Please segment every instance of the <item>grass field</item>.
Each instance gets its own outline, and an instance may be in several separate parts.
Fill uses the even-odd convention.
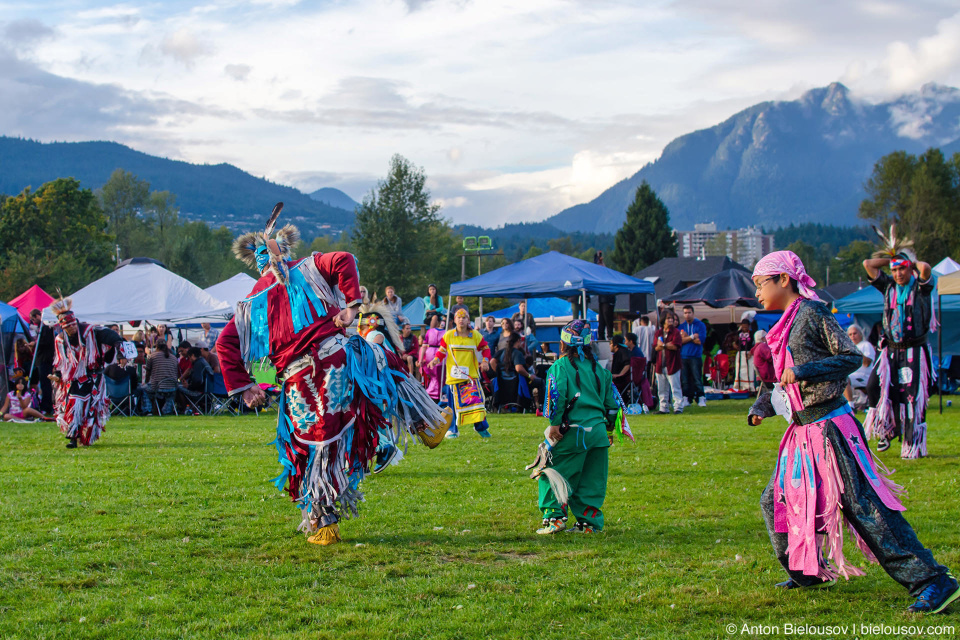
[[[296,530],[299,513],[269,482],[280,470],[271,445],[276,417],[113,419],[102,441],[89,449],[65,450],[63,438],[49,425],[0,424],[0,638],[26,638],[569,638],[868,637],[854,633],[790,635],[783,625],[952,625],[960,633],[960,606],[941,616],[922,618],[902,612],[912,599],[879,568],[825,592],[781,592],[772,586],[784,577],[772,554],[756,503],[768,479],[785,423],[778,418],[752,428],[745,425],[746,402],[725,401],[678,416],[645,416],[631,421],[639,442],[612,448],[604,535],[537,536],[536,485],[522,468],[531,460],[545,423],[531,416],[491,416],[493,438],[483,442],[471,432],[432,451],[412,447],[404,463],[366,482],[367,501],[361,519],[343,523],[344,544],[326,548],[308,544]],[[960,442],[957,407],[930,418],[930,459],[900,462],[893,448],[882,456],[908,490],[908,517],[940,562],[960,569],[958,453]],[[781,633],[740,633],[743,625],[780,625]],[[847,558],[863,566],[865,561],[847,540]],[[917,637],[897,632],[869,637]]]

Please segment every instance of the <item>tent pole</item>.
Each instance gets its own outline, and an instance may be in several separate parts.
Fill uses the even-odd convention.
[[[32,359],[29,371],[27,377],[28,386],[32,375],[35,365],[38,348],[38,345],[40,337],[40,333],[43,329],[43,325],[42,320],[40,326],[34,346]]]
[[[581,289],[582,299],[581,312],[582,318],[585,322],[588,318],[587,311],[587,298],[586,289]]]
[[[0,379],[0,384],[2,384],[2,389],[0,389],[5,397],[9,391],[9,387],[8,362],[6,357],[4,344],[6,339],[6,334],[2,329],[2,325],[0,325],[0,362],[2,362],[2,379]]]
[[[478,299],[479,313],[480,322],[483,323],[483,297],[479,295]],[[478,261],[478,278],[481,274],[481,255],[479,251],[477,255]]]
[[[527,299],[528,298],[524,297],[524,308],[523,319],[524,339],[525,339],[527,327],[528,327],[527,322],[528,308]]]
[[[451,314],[452,296],[452,292],[448,294],[447,316],[446,319],[446,330],[450,329],[451,319]]]
[[[943,395],[942,384],[943,386],[942,373],[943,368],[942,359],[942,297],[938,294],[937,304],[938,338],[938,384],[939,406],[939,412],[942,416],[943,410]]]

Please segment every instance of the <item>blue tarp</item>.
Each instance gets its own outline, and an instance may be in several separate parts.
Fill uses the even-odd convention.
[[[654,286],[650,282],[631,277],[614,270],[553,251],[503,267],[468,280],[451,285],[450,295],[498,297],[570,297],[579,295],[583,289],[589,294],[611,294],[654,293]]]
[[[531,298],[527,304],[527,311],[537,320],[549,320],[550,316],[559,317],[565,316],[570,317],[572,314],[571,303],[565,299],[557,298]],[[519,304],[486,314],[498,318],[509,318],[515,313],[519,313]],[[597,313],[588,309],[588,320],[596,321],[597,317]]]
[[[409,321],[412,326],[424,326],[424,319],[426,308],[423,298],[417,297],[402,307],[402,314]]]
[[[873,287],[866,287],[834,302],[834,307],[843,313],[852,313],[856,318],[859,324],[868,328],[881,321],[883,310],[883,295]],[[960,296],[946,295],[940,298],[940,319],[942,326],[942,342],[944,354],[960,355]],[[935,332],[928,338],[932,348],[936,354],[938,337]],[[934,306],[938,304],[936,295],[934,295]]]

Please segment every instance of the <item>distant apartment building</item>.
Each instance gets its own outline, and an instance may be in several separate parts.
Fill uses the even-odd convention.
[[[773,235],[763,234],[760,229],[753,227],[722,231],[718,230],[714,222],[695,225],[693,231],[677,231],[679,256],[701,258],[708,256],[725,256],[750,268],[765,255],[773,251]]]

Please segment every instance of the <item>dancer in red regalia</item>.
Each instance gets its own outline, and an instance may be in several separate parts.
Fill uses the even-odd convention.
[[[450,422],[394,353],[373,346],[358,335],[348,339],[344,330],[353,322],[362,299],[355,256],[345,252],[319,253],[294,261],[290,251],[300,237],[296,228],[288,224],[271,237],[283,203],[276,205],[264,231],[245,234],[234,242],[235,255],[262,274],[250,295],[238,303],[235,316],[217,339],[217,351],[229,394],[241,394],[248,407],[263,403],[264,393],[248,373],[245,363],[270,357],[282,388],[276,444],[283,470],[274,483],[287,491],[303,512],[300,529],[310,534],[309,542],[326,545],[340,541],[339,520],[358,514],[358,503],[364,500],[359,484],[370,471],[370,463],[386,433],[399,445],[412,433],[432,448],[443,439]]]

